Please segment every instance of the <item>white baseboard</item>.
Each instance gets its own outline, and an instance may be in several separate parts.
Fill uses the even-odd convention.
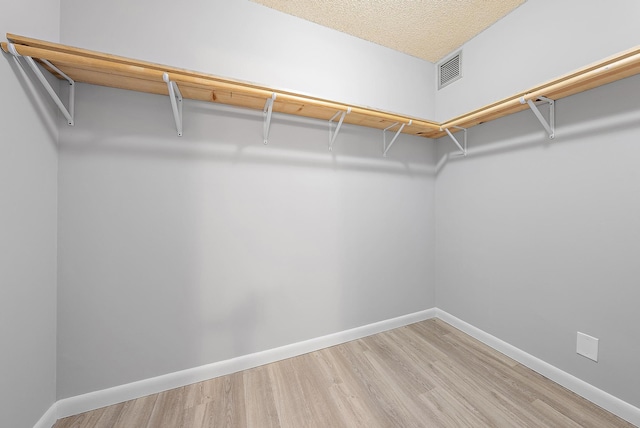
[[[51,428],[56,422],[58,418],[57,405],[57,401],[47,410],[34,426],[34,428]]]
[[[33,428],[50,428],[57,419],[81,413],[110,405],[221,376],[304,354],[424,320],[436,317],[444,321],[524,365],[631,423],[640,427],[640,409],[609,394],[485,332],[438,308],[434,308],[297,343],[264,351],[131,383],[60,400],[53,405]]]
[[[436,317],[444,321],[487,345],[570,390],[614,414],[637,426],[640,426],[640,409],[593,386],[568,373],[501,340],[465,322],[446,312],[436,308]]]
[[[248,369],[311,352],[424,320],[435,317],[436,309],[426,310],[320,337],[264,351],[210,364],[110,388],[60,400],[56,403],[57,407],[57,417],[62,418],[156,393]]]

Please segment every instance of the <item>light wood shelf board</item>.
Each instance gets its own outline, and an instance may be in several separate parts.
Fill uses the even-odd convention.
[[[448,128],[455,126],[467,128],[506,116],[528,108],[526,104],[521,104],[520,99],[536,99],[541,96],[556,100],[607,84],[640,73],[640,46],[638,46],[560,77],[485,106],[454,118],[442,124],[443,128]]]
[[[439,124],[432,122],[358,106],[350,105],[279,90],[244,82],[153,63],[116,56],[24,37],[7,33],[7,39],[14,44],[19,54],[48,60],[75,81],[79,82],[164,95],[168,95],[167,87],[162,78],[164,73],[177,83],[184,98],[218,103],[253,109],[263,109],[266,102],[275,93],[274,111],[317,119],[328,120],[337,112],[351,109],[351,113],[346,116],[344,122],[357,125],[383,129],[395,123],[407,123],[413,120],[414,124],[405,127],[403,133],[426,136],[439,131]],[[7,51],[6,42],[1,46]]]
[[[344,118],[344,123],[384,130],[395,123],[411,125],[403,128],[402,133],[430,138],[440,138],[447,134],[440,129],[448,128],[453,132],[457,132],[456,127],[468,128],[518,112],[528,108],[527,104],[522,104],[520,100],[536,99],[541,96],[556,100],[640,73],[640,46],[633,48],[560,77],[441,123],[318,98],[184,69],[92,51],[11,34],[7,34],[7,39],[14,44],[21,55],[48,60],[74,80],[78,82],[163,95],[168,95],[167,85],[163,80],[164,72],[177,83],[184,98],[217,103],[258,110],[262,110],[267,100],[276,94],[272,111],[328,121],[337,112],[351,110]],[[2,43],[3,50],[8,51],[6,43]]]

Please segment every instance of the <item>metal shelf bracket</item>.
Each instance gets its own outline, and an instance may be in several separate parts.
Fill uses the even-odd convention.
[[[534,102],[530,99],[527,100],[523,97],[520,98],[520,104],[528,104],[530,108],[542,125],[548,134],[550,139],[554,139],[555,135],[555,104],[554,100],[542,96],[538,96],[536,100],[547,102],[549,105],[549,121],[547,122],[538,108]]]
[[[163,75],[163,81],[167,84],[169,95],[170,100],[175,122],[178,137],[183,135],[183,98],[181,93],[176,82],[171,80],[169,76],[166,72]]]
[[[274,92],[271,97],[267,99],[263,110],[264,116],[263,134],[264,138],[264,145],[268,144],[268,140],[269,136],[271,121],[273,109],[273,103],[277,96]]]
[[[454,126],[452,127],[463,131],[464,138],[463,139],[463,143],[461,144],[458,140],[451,132],[448,128],[442,129],[441,127],[441,131],[444,130],[449,136],[460,150],[463,156],[467,156],[467,129],[462,127]]]
[[[398,137],[402,131],[405,126],[409,126],[413,123],[410,119],[408,123],[402,123],[399,128],[387,146],[386,139],[386,131],[390,130],[399,124],[399,122],[396,122],[383,130],[383,156],[386,157],[387,153]]]
[[[351,107],[347,107],[349,108],[345,111],[340,112],[340,111],[336,112],[329,120],[329,151],[331,151],[335,140],[340,130],[344,120],[345,116],[351,112]],[[340,115],[340,119],[334,132],[332,128],[332,123]]]
[[[9,43],[7,46],[9,51],[18,65],[22,68],[22,64],[19,60],[20,57],[24,58],[26,62],[50,96],[67,120],[69,126],[74,126],[75,95],[75,81],[72,79],[48,61],[44,59],[39,59],[45,64],[66,80],[70,84],[69,97],[69,108],[66,107],[58,95],[48,81],[32,57],[28,56],[23,56],[18,53],[13,43]]]

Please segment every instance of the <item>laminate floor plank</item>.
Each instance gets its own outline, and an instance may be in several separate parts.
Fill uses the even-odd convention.
[[[505,427],[628,428],[632,425],[478,341],[440,320],[432,319],[307,354],[237,373],[212,379],[59,420],[53,428],[328,428],[412,428]]]
[[[359,375],[358,379],[369,392],[374,404],[381,408],[391,422],[393,426],[401,426],[409,428],[426,426],[423,421],[427,421],[431,415],[426,415],[426,409],[418,404],[418,396],[413,396],[402,388],[397,387],[396,380],[392,372],[386,369],[379,358],[366,344],[365,339],[346,343],[343,348],[353,367],[357,367]]]
[[[55,428],[93,428],[104,412],[106,408],[101,408],[88,412],[83,413],[58,420],[56,424],[55,423]]]
[[[392,426],[390,421],[380,406],[376,405],[376,402],[370,398],[370,392],[364,383],[360,382],[358,376],[357,371],[353,369],[351,362],[345,358],[342,352],[341,345],[320,351],[326,356],[323,360],[332,370],[331,375],[336,381],[331,388],[331,392],[339,406],[343,411],[344,419],[352,423],[354,427],[367,427],[375,428]]]
[[[181,422],[180,426],[192,428],[206,428],[208,423],[205,419],[208,403],[204,403],[188,407],[182,410],[182,414],[179,418]]]
[[[512,375],[513,367],[518,364],[505,356],[499,357],[496,352],[485,346],[475,340],[469,341],[467,335],[458,341],[459,334],[452,333],[442,334],[442,339],[456,348],[455,354],[457,359],[456,363],[449,366],[461,375],[467,382],[473,382],[475,387],[481,391],[485,390],[489,387],[488,393],[493,394],[495,403],[500,405],[506,412],[520,419],[525,426],[534,425],[537,418],[531,406],[521,406],[522,403],[532,403],[538,396],[529,382],[518,382]]]
[[[437,426],[448,428],[455,428],[462,427],[477,428],[490,426],[490,422],[470,403],[465,398],[453,393],[448,388],[435,387],[420,396],[423,403],[435,415],[434,419],[438,421]]]
[[[569,417],[561,413],[541,400],[537,399],[532,404],[534,408],[538,411],[538,415],[544,418],[549,421],[547,426],[561,426],[565,428],[583,428],[583,425],[581,425]]]
[[[206,404],[214,399],[216,393],[215,388],[216,383],[215,378],[190,385],[184,389],[184,409],[186,410],[204,404]]]
[[[522,365],[514,367],[513,374],[514,378],[520,377],[523,383],[528,383],[536,386],[538,393],[538,399],[555,409],[562,414],[570,418],[583,427],[588,428],[592,427],[597,428],[605,426],[620,427],[634,427],[634,425],[622,420],[609,412],[570,391]]]
[[[183,417],[184,387],[182,387],[158,393],[151,413],[145,428],[175,427],[184,426],[182,418]]]
[[[335,398],[331,393],[331,388],[334,384],[335,378],[325,376],[320,365],[321,352],[314,352],[314,353],[303,355],[298,362],[299,365],[296,371],[298,375],[303,398],[311,403],[309,407],[311,414],[311,418],[306,421],[307,426],[322,427],[345,426],[345,422],[339,409],[339,405]]]
[[[398,383],[402,384],[404,389],[414,396],[418,396],[423,393],[432,389],[434,385],[422,371],[416,369],[416,365],[412,357],[405,352],[402,348],[395,346],[395,342],[391,341],[392,333],[386,335],[375,335],[368,338],[366,342],[370,349],[372,354],[378,356],[380,360],[380,364],[383,364],[386,370],[392,373]]]
[[[126,402],[122,403],[119,403],[111,406],[105,407],[99,418],[95,422],[95,424],[89,426],[92,428],[109,428],[113,427],[116,423],[120,415],[125,408]]]
[[[473,378],[473,373],[468,371],[461,367],[453,366],[447,362],[439,361],[433,364],[433,376],[439,382],[439,387],[445,390],[458,401],[465,403],[478,410],[477,415],[486,422],[486,426],[496,427],[523,426],[527,426],[523,421],[513,417],[509,409],[504,407],[502,402],[498,398],[493,385],[484,385]]]
[[[214,427],[218,428],[247,427],[246,418],[245,399],[243,373],[239,372],[234,374],[217,378],[210,380],[213,391],[213,399],[199,406],[205,406],[204,409],[200,408],[198,410],[203,411],[203,419],[201,423],[202,427]],[[173,426],[189,426],[184,424],[179,425],[170,425]]]
[[[465,366],[460,366],[458,362],[440,361],[434,364],[440,369],[442,383],[456,386],[457,393],[475,401],[477,407],[485,409],[493,409],[486,416],[496,417],[501,416],[507,419],[497,420],[493,421],[496,426],[535,426],[535,416],[531,418],[531,413],[526,411],[532,407],[521,404],[531,404],[531,395],[510,383],[505,381],[502,363],[492,366],[471,363]],[[455,382],[450,381],[455,378]]]
[[[278,415],[278,411],[276,407],[276,403],[269,376],[269,372],[265,366],[244,371],[244,385],[246,408],[247,427],[281,428]]]
[[[143,397],[123,403],[123,408],[113,426],[113,428],[127,428],[135,426],[138,427],[144,427],[150,418],[158,396],[154,394],[149,396]]]
[[[280,424],[284,428],[292,428],[305,427],[311,423],[311,411],[310,406],[314,404],[305,399],[302,394],[302,388],[300,384],[299,379],[295,372],[292,359],[288,359],[268,366],[269,376],[272,382],[272,389]]]

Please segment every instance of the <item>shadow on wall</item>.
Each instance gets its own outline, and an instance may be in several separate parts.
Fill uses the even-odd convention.
[[[274,113],[271,124],[269,144],[263,145],[263,112],[191,100],[185,100],[183,119],[184,137],[177,137],[169,100],[165,97],[97,87],[90,88],[96,95],[82,98],[82,91],[89,91],[87,85],[78,84],[76,128],[68,131],[63,139],[67,150],[87,151],[105,154],[121,151],[129,156],[158,157],[210,160],[221,162],[263,163],[271,165],[322,168],[393,174],[422,175],[434,174],[429,155],[433,140],[402,134],[398,139],[386,157],[382,156],[382,131],[347,124],[343,125],[332,150],[328,150],[329,123],[306,118]],[[85,115],[84,110],[101,109],[99,117]],[[125,103],[127,108],[114,109],[111,100],[117,104]],[[109,104],[111,109],[100,108],[100,104]]]

